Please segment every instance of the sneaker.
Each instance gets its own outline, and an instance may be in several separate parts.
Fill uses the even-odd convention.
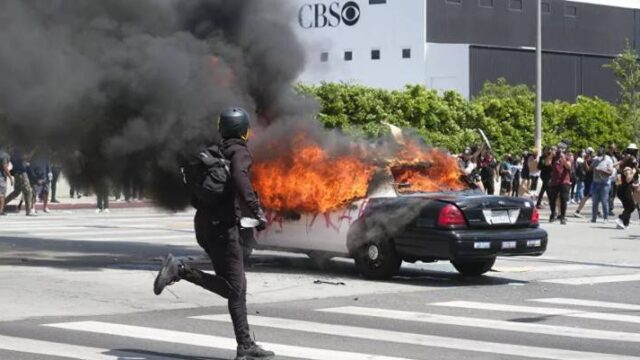
[[[53,199],[49,202],[54,203],[60,203],[60,201],[56,199]]]
[[[602,223],[605,224],[609,223],[608,222],[608,219],[604,218],[606,219],[603,219]]]
[[[99,208],[94,211],[98,214],[102,212],[102,209],[99,209]]]
[[[168,254],[166,258],[163,261],[161,269],[160,269],[154,282],[154,291],[155,295],[160,295],[163,290],[166,286],[170,285],[180,280],[179,271],[180,266],[181,262],[175,258],[172,254]]]
[[[103,212],[107,214],[111,213],[110,212],[110,210],[108,209],[104,209]]]
[[[616,227],[617,229],[621,229],[622,230],[626,228],[624,225],[622,220],[620,219],[616,219],[615,224],[616,222]]]
[[[50,209],[48,208],[44,208],[43,211],[45,213],[50,213]]]
[[[560,221],[561,225],[566,225],[567,223],[566,219],[564,218],[563,217]]]
[[[556,216],[552,214],[549,219],[549,223],[551,223],[555,222],[556,218]]]
[[[537,204],[536,207],[538,210],[543,209],[544,209],[544,206],[539,204]]]
[[[31,213],[26,213],[26,216],[35,217],[39,216],[35,213],[33,212],[29,212]]]
[[[593,219],[592,220],[591,218],[590,223],[596,223],[597,221]]]
[[[575,211],[573,215],[573,216],[577,218],[581,218],[583,217],[580,213],[579,211]]]
[[[271,359],[275,356],[275,352],[265,350],[254,342],[249,345],[244,345],[246,346],[239,345],[237,349],[237,353],[236,360],[266,360]]]

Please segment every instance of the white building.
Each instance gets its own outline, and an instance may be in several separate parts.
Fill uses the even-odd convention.
[[[304,82],[341,81],[393,89],[401,88],[408,84],[423,84],[430,88],[441,90],[455,90],[468,97],[477,93],[485,81],[505,77],[509,82],[533,85],[535,77],[534,57],[536,0],[291,0],[297,16],[293,20],[296,31],[307,50],[308,64],[300,79]],[[612,100],[616,97],[615,81],[612,74],[602,67],[624,48],[626,38],[635,46],[640,43],[640,0],[585,0],[581,1],[543,0],[543,86],[545,98],[573,101],[577,95],[584,94]]]

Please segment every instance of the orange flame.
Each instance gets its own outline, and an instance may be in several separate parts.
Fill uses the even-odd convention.
[[[257,163],[252,170],[254,187],[260,195],[260,200],[266,209],[282,212],[287,211],[294,211],[306,213],[322,213],[337,209],[355,200],[366,196],[368,185],[374,173],[374,168],[359,160],[357,156],[349,155],[332,157],[324,150],[316,144],[310,144],[303,136],[299,135],[293,139],[293,145],[289,153],[276,158]]]
[[[358,148],[348,155],[331,155],[301,132],[292,139],[289,148],[282,143],[272,144],[263,150],[280,156],[256,162],[252,171],[252,182],[261,199],[262,204],[266,209],[278,212],[324,213],[342,208],[351,202],[366,197],[369,185],[375,172],[381,170],[391,171],[397,184],[406,184],[397,190],[401,192],[423,192],[463,190],[466,185],[460,180],[461,172],[455,158],[437,149],[425,149],[416,143],[409,141],[393,155],[376,153],[379,149]]]

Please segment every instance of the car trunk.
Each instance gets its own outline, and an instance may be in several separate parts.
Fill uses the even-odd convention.
[[[534,205],[532,201],[525,199],[512,197],[494,196],[464,196],[448,201],[459,207],[463,213],[467,221],[469,228],[525,228],[531,226],[531,220],[534,209]]]

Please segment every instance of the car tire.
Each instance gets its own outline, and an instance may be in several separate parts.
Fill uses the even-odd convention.
[[[484,274],[490,270],[496,261],[495,257],[489,259],[475,260],[452,260],[451,262],[458,272],[464,276],[480,276]]]
[[[315,268],[321,270],[325,269],[328,267],[333,256],[327,253],[322,252],[318,251],[315,251],[307,253],[308,256],[311,260]]]
[[[370,242],[362,246],[355,252],[354,257],[355,263],[358,270],[364,277],[368,279],[379,280],[388,279],[397,274],[401,266],[402,260],[396,251],[393,242],[389,240]]]

